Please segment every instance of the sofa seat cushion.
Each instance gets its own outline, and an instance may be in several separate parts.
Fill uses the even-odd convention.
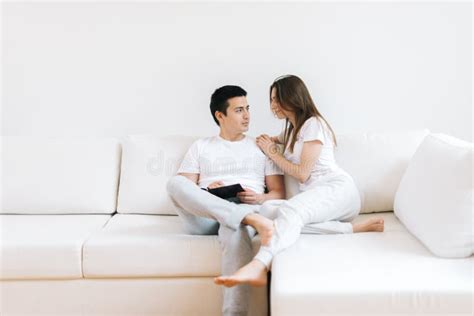
[[[413,236],[407,232],[392,213],[384,215],[387,230],[382,233],[375,232],[340,235],[303,235],[295,245],[276,256],[273,262],[271,291],[272,315],[388,315],[401,314],[405,315],[420,314],[450,314],[471,312],[472,289],[473,280],[472,269],[474,258],[458,259],[445,259],[434,256]],[[380,214],[368,214],[358,216],[357,220],[380,216]]]
[[[0,279],[77,279],[82,278],[82,247],[85,241],[93,231],[100,230],[111,217],[110,215],[0,215],[1,239],[1,250]]]
[[[216,276],[220,274],[221,258],[221,249],[216,235],[207,236],[189,235],[184,231],[181,220],[177,215],[116,214],[101,232],[93,235],[86,243],[84,247],[84,274],[85,278],[124,277],[169,277]],[[258,237],[254,237],[254,252],[259,245]]]

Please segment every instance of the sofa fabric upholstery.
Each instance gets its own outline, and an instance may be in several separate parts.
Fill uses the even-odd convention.
[[[83,277],[82,264],[82,248],[84,243],[90,236],[92,232],[99,231],[112,216],[106,214],[98,215],[23,215],[0,215],[1,246],[0,269],[0,279],[7,279],[79,279]]]
[[[97,213],[110,214],[116,211],[117,190],[120,167],[120,143],[114,138],[72,137],[62,137],[50,138],[10,136],[2,138],[2,200],[1,214],[90,214]]]

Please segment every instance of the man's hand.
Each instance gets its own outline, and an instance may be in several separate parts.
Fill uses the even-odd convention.
[[[243,192],[239,192],[237,195],[241,202],[247,204],[262,204],[263,200],[263,196],[260,194],[258,194],[250,189],[244,188],[245,191]]]
[[[209,185],[207,188],[209,189],[213,189],[224,186],[224,183],[221,181],[216,181],[210,184]]]

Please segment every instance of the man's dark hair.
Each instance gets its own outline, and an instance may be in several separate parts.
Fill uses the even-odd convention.
[[[219,123],[215,115],[216,110],[217,111],[221,112],[225,115],[227,115],[227,109],[229,106],[228,100],[234,97],[246,96],[247,92],[239,86],[227,85],[219,88],[215,90],[211,97],[210,108],[212,116],[215,122],[219,125]]]

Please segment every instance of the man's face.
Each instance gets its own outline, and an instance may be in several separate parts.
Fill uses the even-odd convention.
[[[250,118],[249,107],[246,97],[241,96],[228,99],[229,106],[227,109],[227,115],[222,114],[224,113],[219,113],[219,120],[221,128],[226,130],[231,133],[243,133],[248,131],[249,127]]]

